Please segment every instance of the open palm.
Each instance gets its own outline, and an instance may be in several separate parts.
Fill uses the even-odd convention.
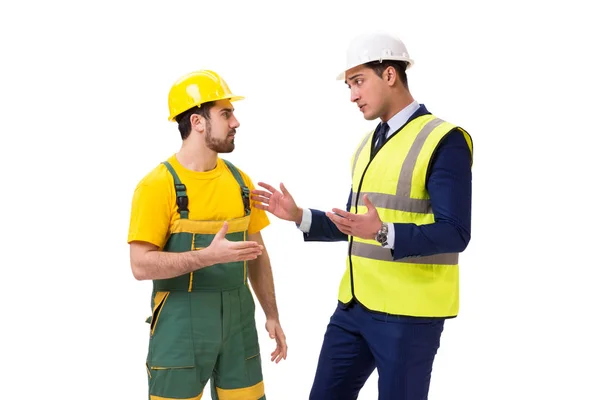
[[[270,185],[259,181],[257,184],[267,190],[253,190],[252,195],[252,200],[255,201],[255,206],[260,209],[267,211],[279,218],[284,220],[293,221],[297,220],[301,211],[297,206],[293,198],[282,183],[280,184],[281,192]]]

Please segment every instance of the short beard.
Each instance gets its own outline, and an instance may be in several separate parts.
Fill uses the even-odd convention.
[[[235,146],[234,141],[229,142],[227,137],[224,139],[217,139],[212,136],[212,130],[211,125],[209,120],[206,120],[205,133],[205,142],[207,147],[217,153],[230,153],[234,150]]]

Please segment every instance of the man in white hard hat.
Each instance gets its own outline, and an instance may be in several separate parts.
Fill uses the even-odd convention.
[[[345,272],[339,285],[338,304],[326,331],[310,399],[318,400],[355,399],[367,379],[376,367],[379,375],[379,399],[414,400],[427,399],[433,362],[439,346],[445,320],[457,316],[459,307],[458,254],[465,250],[470,240],[472,139],[464,129],[434,116],[424,106],[413,99],[408,87],[406,70],[414,64],[403,42],[388,34],[370,34],[357,37],[348,47],[346,68],[337,78],[344,79],[350,90],[350,100],[356,104],[367,120],[379,120],[378,125],[361,140],[351,160],[352,172],[351,190],[345,210],[334,208],[329,212],[299,207],[282,183],[279,191],[270,185],[258,182],[265,190],[253,190],[253,197],[257,206],[284,220],[295,221],[307,241],[349,241]]]

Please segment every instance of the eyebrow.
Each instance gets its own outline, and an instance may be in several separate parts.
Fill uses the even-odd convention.
[[[357,73],[359,74],[356,74],[352,76],[346,81],[345,82],[347,85],[349,80],[350,81],[351,81],[363,75],[362,73]]]
[[[234,109],[233,108],[224,108],[220,111],[221,113],[226,112],[232,112],[230,113],[234,112]]]

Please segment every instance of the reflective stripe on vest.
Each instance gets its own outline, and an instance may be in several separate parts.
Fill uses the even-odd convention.
[[[458,311],[458,253],[442,254],[393,260],[392,252],[373,240],[350,237],[346,272],[340,284],[339,299],[345,303],[355,298],[369,309],[390,314],[418,316],[455,316]],[[373,132],[369,133],[360,143],[351,162],[353,179],[352,212],[362,214],[367,212],[363,197],[365,193],[377,209],[381,220],[387,222],[426,224],[434,222],[429,195],[426,189],[426,178],[432,156],[440,142],[455,126],[431,115],[423,115],[412,120],[399,131],[392,134],[385,144],[371,160],[370,151]],[[470,148],[472,144],[469,134],[459,127]]]

